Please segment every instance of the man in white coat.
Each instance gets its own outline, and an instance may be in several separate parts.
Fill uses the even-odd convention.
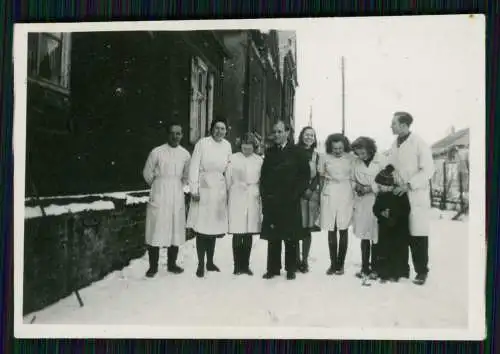
[[[398,195],[408,193],[411,209],[409,219],[409,244],[416,276],[413,282],[419,285],[424,285],[429,271],[428,264],[428,239],[430,224],[430,214],[431,208],[429,182],[434,172],[434,164],[430,147],[418,136],[409,130],[413,122],[413,117],[408,112],[396,112],[393,117],[391,127],[393,134],[397,135],[397,140],[393,143],[389,157],[390,162],[395,168],[396,187],[394,193]],[[408,254],[404,257],[408,259]]]
[[[147,207],[145,240],[148,247],[149,263],[149,268],[146,274],[147,277],[154,277],[158,270],[159,247],[168,247],[167,259],[168,263],[167,270],[173,273],[182,273],[183,269],[176,264],[179,248],[186,240],[185,226],[186,222],[185,199],[183,188],[188,182],[188,172],[190,157],[190,153],[179,144],[183,136],[181,124],[171,123],[168,126],[168,136],[167,143],[153,149],[150,153],[143,170],[143,176],[146,182],[151,186],[150,197]]]

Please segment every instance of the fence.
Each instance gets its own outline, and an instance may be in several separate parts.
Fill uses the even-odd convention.
[[[431,200],[432,206],[444,210],[453,210],[457,211],[457,216],[468,212],[469,202],[469,161],[467,157],[452,160],[444,159],[435,160],[435,166],[436,170],[434,175],[430,182]]]

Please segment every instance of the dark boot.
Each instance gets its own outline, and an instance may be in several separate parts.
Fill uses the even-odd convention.
[[[241,274],[241,236],[239,235],[233,235],[232,244],[232,246],[234,267],[233,275],[237,275]]]
[[[344,230],[339,230],[339,248],[335,274],[340,275],[344,274],[344,267],[345,259],[347,251],[348,243],[348,230],[346,229]]]
[[[168,261],[167,270],[170,272],[175,274],[179,274],[183,272],[185,270],[176,264],[179,250],[179,246],[171,246],[168,248],[167,255],[167,263]]]
[[[151,278],[155,276],[157,274],[158,270],[159,251],[159,247],[156,247],[148,246],[148,247],[149,268],[146,273],[146,277]]]
[[[359,278],[367,277],[370,273],[370,267],[369,263],[370,257],[370,250],[371,246],[369,240],[361,240],[361,248],[362,262],[361,271],[355,275]]]
[[[332,275],[334,274],[336,270],[337,258],[337,241],[336,230],[332,231],[328,231],[328,243],[330,258],[331,264],[326,273],[328,275]]]
[[[253,273],[249,267],[252,244],[253,238],[252,240],[252,235],[244,235],[242,236],[241,245],[241,272],[248,275],[253,275]]]
[[[198,265],[196,273],[196,276],[200,278],[204,276],[205,270],[205,255],[207,246],[206,245],[206,240],[204,236],[196,236],[196,248],[198,260]]]
[[[310,250],[311,244],[311,233],[307,232],[302,241],[302,262],[299,263],[299,268],[298,268],[302,273],[306,273],[309,272],[308,258]]]
[[[419,274],[418,273],[413,281],[414,284],[419,285],[424,285],[427,279],[427,274],[423,273]]]
[[[214,263],[214,256],[216,241],[216,237],[208,237],[206,243],[207,241],[207,271],[211,271],[220,272],[220,270]]]

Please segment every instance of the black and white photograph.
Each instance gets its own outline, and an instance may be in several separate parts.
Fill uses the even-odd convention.
[[[485,301],[486,251],[485,208],[485,25],[484,15],[442,15],[436,16],[18,24],[14,28],[15,115],[14,120],[14,323],[16,338],[225,338],[483,340],[486,334]]]

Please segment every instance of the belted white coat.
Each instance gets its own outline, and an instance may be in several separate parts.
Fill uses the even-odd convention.
[[[263,159],[255,153],[247,157],[240,152],[231,155],[226,175],[226,179],[229,193],[229,234],[241,234],[245,233],[254,234],[259,234],[261,230],[262,218],[262,209],[259,188],[260,175]]]
[[[228,231],[228,211],[227,188],[225,176],[232,150],[230,143],[226,140],[218,142],[211,137],[206,137],[199,140],[196,144],[193,152],[189,169],[189,185],[191,194],[199,194],[201,200],[197,201],[191,200],[188,214],[187,227],[203,235],[225,235]]]

